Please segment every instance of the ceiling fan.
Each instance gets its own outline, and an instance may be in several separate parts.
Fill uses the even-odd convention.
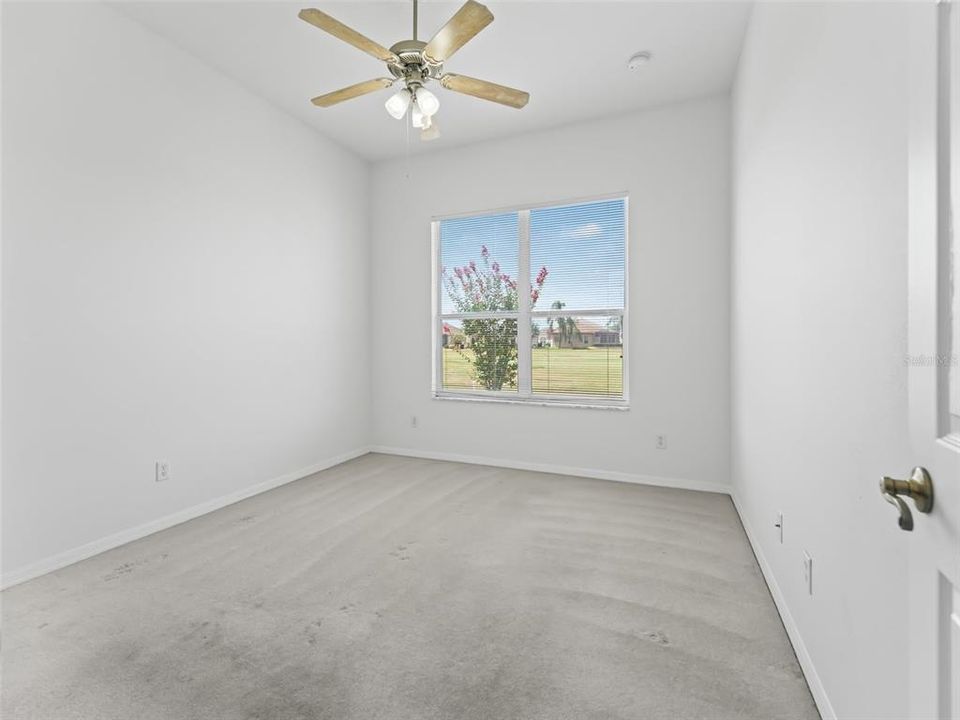
[[[384,62],[392,76],[365,81],[313,98],[313,105],[327,107],[389,87],[400,81],[405,85],[385,102],[386,111],[396,119],[403,119],[410,109],[412,125],[421,130],[421,139],[433,140],[439,133],[433,118],[439,108],[439,99],[424,86],[435,79],[446,89],[519,109],[525,106],[529,99],[529,93],[490,82],[443,71],[443,64],[465,44],[493,21],[494,17],[487,7],[474,0],[468,0],[428,42],[418,41],[418,0],[413,0],[413,40],[401,40],[387,49],[318,9],[300,10],[300,18]]]

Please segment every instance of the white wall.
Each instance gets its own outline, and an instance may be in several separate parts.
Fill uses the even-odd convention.
[[[767,570],[825,715],[870,719],[906,717],[906,554],[910,537],[897,528],[895,511],[878,495],[878,479],[885,474],[909,473],[913,463],[907,444],[906,343],[906,79],[903,54],[908,7],[891,3],[759,3],[753,14],[735,88],[734,125],[734,232],[732,274],[733,481],[741,512]],[[809,596],[804,586],[800,555],[805,548],[814,558],[814,594]],[[784,543],[773,526],[777,511],[784,512]]]
[[[4,3],[3,39],[3,572],[8,582],[79,546],[354,451],[366,444],[369,424],[367,165],[113,9],[99,4]],[[170,460],[174,477],[165,484],[153,482],[156,458]]]
[[[729,104],[727,98],[712,98],[609,119],[381,164],[375,167],[372,257],[374,444],[416,453],[439,453],[523,464],[544,464],[586,469],[625,479],[648,476],[708,487],[723,487],[729,479]],[[629,412],[462,402],[431,399],[431,295],[430,216],[600,195],[627,190],[630,196],[630,344],[628,355],[632,407]],[[668,450],[655,450],[654,434],[667,434]],[[411,415],[418,418],[418,428],[411,427]]]

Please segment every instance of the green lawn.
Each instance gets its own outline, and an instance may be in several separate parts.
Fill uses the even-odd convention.
[[[533,392],[538,393],[592,395],[599,397],[620,397],[622,393],[622,360],[620,347],[593,347],[584,349],[570,349],[536,348],[532,349],[533,361]],[[470,350],[457,351],[452,349],[443,349],[443,388],[450,390],[466,389],[483,390],[473,380],[470,359],[472,355]],[[516,387],[504,388],[515,391]]]

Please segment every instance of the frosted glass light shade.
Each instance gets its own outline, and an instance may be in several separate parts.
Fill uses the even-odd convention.
[[[428,126],[421,130],[421,141],[432,141],[440,136],[439,128],[436,122],[431,118],[427,118],[431,121]]]
[[[406,113],[411,101],[411,94],[409,90],[405,88],[392,95],[386,102],[385,107],[388,113],[395,119],[402,119]]]
[[[430,118],[421,111],[416,102],[413,103],[412,110],[412,123],[413,127],[423,129],[429,126]]]
[[[439,109],[440,104],[438,98],[431,92],[423,88],[418,88],[416,95],[416,103],[419,107],[421,112],[427,116],[433,116]]]

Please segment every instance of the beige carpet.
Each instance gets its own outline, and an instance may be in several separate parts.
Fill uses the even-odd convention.
[[[815,707],[728,496],[441,462],[369,455],[3,592],[3,719],[8,720],[379,720],[542,720],[726,718],[817,718]]]

